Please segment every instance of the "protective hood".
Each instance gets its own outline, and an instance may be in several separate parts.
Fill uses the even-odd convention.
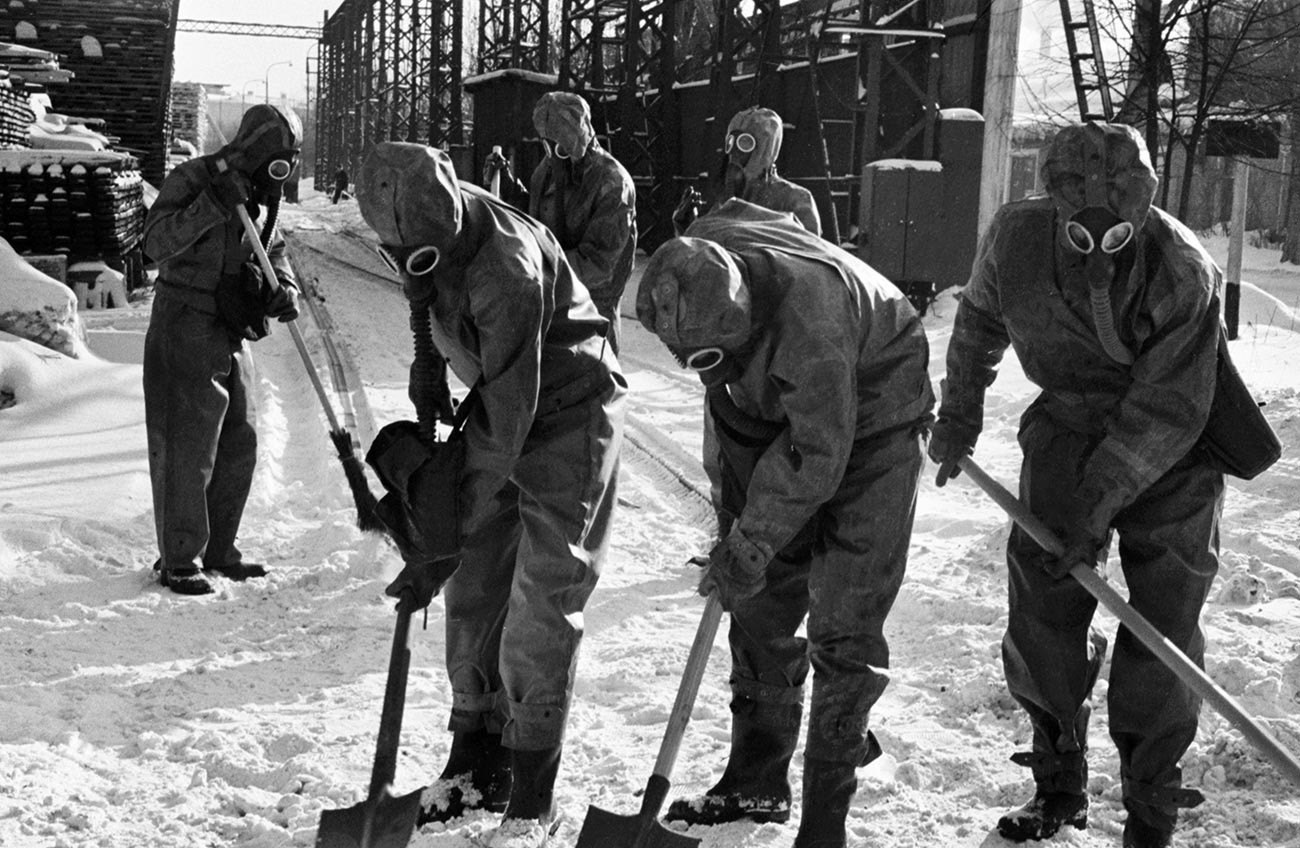
[[[727,127],[727,138],[736,133],[749,133],[755,138],[756,146],[743,165],[743,170],[746,182],[751,185],[772,171],[779,154],[783,138],[783,127],[781,117],[773,110],[761,107],[752,107],[735,114]],[[731,156],[734,162],[737,155],[734,149]]]
[[[356,194],[360,211],[365,221],[377,234],[382,244],[397,247],[433,246],[445,252],[453,245],[461,230],[463,214],[463,199],[450,157],[442,150],[415,143],[399,142],[383,142],[376,145],[363,162],[356,180]]]
[[[1132,126],[1090,122],[1062,128],[1050,143],[1041,174],[1048,193],[1055,203],[1062,224],[1085,207],[1105,208],[1133,226],[1135,233],[1140,233],[1155,194],[1157,179],[1142,138]]]
[[[649,260],[638,290],[637,316],[643,326],[658,336],[665,345],[678,351],[716,346],[734,354],[743,349],[751,333],[751,297],[738,265],[729,252],[714,242],[690,237],[680,237],[669,240],[659,247]]]
[[[258,104],[249,108],[242,117],[240,125],[233,139],[223,148],[222,155],[230,166],[250,176],[272,160],[300,151],[304,135],[300,120],[292,110],[283,110],[268,104]]]
[[[548,92],[540,97],[534,109],[533,120],[535,128],[540,136],[553,142],[565,154],[559,158],[582,159],[594,138],[590,108],[581,96],[568,92]]]

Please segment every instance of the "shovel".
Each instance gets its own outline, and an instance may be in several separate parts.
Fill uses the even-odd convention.
[[[701,840],[667,829],[657,819],[670,787],[670,776],[694,704],[722,613],[722,608],[716,592],[709,595],[687,662],[653,771],[645,789],[640,811],[634,815],[618,815],[593,806],[589,808],[575,848],[695,848]]]
[[[316,848],[405,848],[414,833],[420,808],[421,789],[400,797],[392,795],[391,786],[395,772],[410,660],[408,641],[412,597],[409,592],[404,592],[397,606],[398,612],[378,735],[377,747],[367,800],[347,809],[323,811],[315,842]]]
[[[1250,743],[1293,783],[1300,787],[1300,760],[1198,666],[1122,598],[1106,581],[1087,565],[1077,564],[1068,572],[1185,684],[1242,733]],[[1010,515],[1037,544],[1059,557],[1066,550],[1060,539],[1017,498],[989,475],[968,456],[958,463],[975,483]]]

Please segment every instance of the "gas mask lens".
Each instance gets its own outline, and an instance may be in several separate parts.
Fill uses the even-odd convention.
[[[1123,221],[1108,210],[1088,206],[1071,217],[1066,224],[1066,235],[1071,248],[1082,254],[1088,254],[1099,247],[1102,252],[1109,255],[1117,253],[1130,243],[1134,236],[1134,228],[1131,222]]]
[[[703,372],[715,368],[722,363],[725,357],[724,351],[718,347],[710,347],[690,353],[685,359],[685,366],[697,372]]]
[[[552,154],[556,158],[566,160],[570,159],[570,153],[567,148],[562,145],[559,141],[548,139],[544,139]]]
[[[398,275],[422,276],[434,270],[440,259],[440,251],[434,246],[425,246],[413,249],[407,248],[393,248],[382,244],[377,246],[377,252],[391,270]],[[405,254],[405,259],[400,258]]]
[[[267,168],[267,173],[269,177],[277,182],[282,182],[288,178],[292,172],[293,168],[293,161],[285,159],[276,159],[268,163]]]
[[[750,153],[756,148],[756,140],[754,136],[746,131],[739,133],[733,133],[729,135],[726,141],[725,148],[725,153],[731,153],[733,148],[738,150],[742,153]]]

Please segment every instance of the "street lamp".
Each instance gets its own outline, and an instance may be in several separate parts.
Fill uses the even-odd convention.
[[[265,102],[269,105],[269,73],[270,69],[279,65],[285,65],[292,66],[293,62],[289,60],[273,63],[267,67],[264,79],[264,84]]]
[[[244,82],[240,87],[241,95],[241,113],[246,110],[246,100],[250,84],[255,84],[256,79],[252,79]]]

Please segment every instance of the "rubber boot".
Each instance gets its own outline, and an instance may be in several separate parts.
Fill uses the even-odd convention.
[[[504,810],[510,795],[511,783],[510,752],[501,745],[501,735],[479,730],[455,733],[446,766],[440,776],[422,792],[417,828],[433,822],[443,823],[463,816],[467,811],[481,809],[496,813]]]
[[[489,841],[489,848],[543,848],[546,844],[555,815],[554,790],[561,758],[561,745],[541,750],[512,750],[510,758],[513,780],[503,820]]]
[[[683,822],[690,825],[714,825],[747,819],[759,823],[771,822],[784,823],[790,818],[792,792],[788,779],[788,767],[797,743],[802,705],[791,705],[793,721],[787,721],[780,727],[759,724],[743,713],[733,712],[731,747],[727,765],[718,783],[702,795],[673,801],[663,819],[670,822]]]
[[[1034,797],[1023,806],[1002,816],[997,823],[997,831],[1003,838],[1015,842],[1048,839],[1066,824],[1081,830],[1087,828],[1088,797],[1086,793],[1087,777],[1086,751],[1056,753],[1036,751],[1015,753],[1011,758],[1014,763],[1033,769],[1036,786]]]
[[[1172,829],[1166,829],[1155,826],[1130,813],[1125,823],[1122,841],[1123,848],[1168,848],[1172,843]]]
[[[1199,790],[1181,788],[1181,770],[1174,766],[1156,782],[1142,782],[1128,776],[1122,767],[1123,803],[1128,814],[1123,833],[1122,848],[1168,848],[1171,844],[1180,808],[1194,808],[1204,802],[1204,796]]]
[[[1019,809],[1010,812],[999,819],[997,827],[999,833],[1003,838],[1015,842],[1047,839],[1054,835],[1066,823],[1078,829],[1087,829],[1088,796],[1083,793],[1045,791],[1039,788],[1031,800]]]
[[[848,811],[858,786],[855,767],[852,763],[805,758],[801,801],[802,813],[793,848],[846,848],[846,823]]]

